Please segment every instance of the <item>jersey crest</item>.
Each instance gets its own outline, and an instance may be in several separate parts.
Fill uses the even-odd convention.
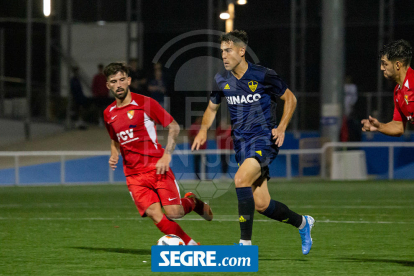
[[[131,119],[134,117],[134,110],[129,110],[127,113],[128,118]]]
[[[256,81],[252,81],[254,80],[250,81],[249,80],[248,84],[251,91],[254,92],[256,91],[258,84],[258,82]]]

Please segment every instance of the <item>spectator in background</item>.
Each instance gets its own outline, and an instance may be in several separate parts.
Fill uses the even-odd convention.
[[[98,67],[98,73],[93,77],[92,88],[93,96],[93,100],[95,104],[98,109],[98,114],[99,126],[102,127],[104,126],[103,119],[103,112],[107,106],[113,101],[109,98],[109,93],[106,84],[107,81],[105,76],[103,72],[104,67],[103,64],[99,64]]]
[[[164,77],[162,68],[162,64],[158,63],[157,62],[154,66],[153,76],[152,78],[148,83],[148,90],[150,93],[150,97],[156,100],[162,106],[168,110],[169,109],[164,106],[165,95],[166,97],[167,91],[167,86],[166,81]]]
[[[75,113],[74,120],[76,120],[75,127],[83,130],[87,129],[85,121],[85,116],[89,101],[87,97],[85,97],[80,80],[79,75],[79,67],[73,67],[72,70],[73,75],[70,81],[70,90],[73,100],[73,104],[72,106]]]
[[[361,131],[359,121],[356,117],[355,106],[358,100],[358,92],[357,85],[353,83],[351,75],[347,75],[345,79],[344,90],[344,112],[342,124],[340,137],[340,141],[344,142],[351,141],[361,141]]]
[[[358,99],[358,92],[357,85],[353,83],[352,77],[348,75],[345,79],[344,92],[345,116],[349,117],[353,111],[353,109]]]
[[[136,59],[130,59],[129,61],[130,73],[131,81],[130,90],[133,92],[138,93],[142,95],[149,96],[148,92],[146,88],[147,80],[143,71],[138,68],[138,60]]]
[[[190,148],[194,141],[194,140],[200,129],[201,124],[202,120],[202,117],[197,117],[195,121],[190,127],[188,131],[188,135],[190,146]],[[201,155],[194,154],[193,156],[194,160],[194,170],[196,174],[199,179],[205,179],[203,178],[205,177],[200,175],[201,171],[201,165],[205,166],[205,165],[204,161],[202,164],[201,159]],[[202,150],[207,148],[207,143],[204,143],[206,144],[200,146],[201,151]]]
[[[220,123],[220,125],[216,130],[216,137],[217,145],[218,149],[225,150],[229,150],[233,149],[233,141],[231,135],[231,126],[228,124],[226,119],[222,119]],[[229,156],[230,158],[230,154],[221,154],[220,156],[221,160],[222,176],[223,180],[225,178],[229,178],[228,171],[228,165],[230,161]]]

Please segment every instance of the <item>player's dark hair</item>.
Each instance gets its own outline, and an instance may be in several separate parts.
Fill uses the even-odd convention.
[[[129,66],[124,63],[110,63],[110,64],[106,66],[104,70],[104,74],[106,77],[107,78],[112,75],[119,73],[117,72],[122,72],[128,75],[129,77],[130,69],[129,71]]]
[[[230,32],[222,34],[220,37],[220,42],[228,42],[232,41],[234,43],[242,43],[246,45],[247,47],[248,41],[248,37],[246,32],[242,30],[235,30]]]
[[[383,46],[379,53],[379,58],[383,57],[381,56],[386,56],[391,62],[400,61],[403,63],[403,66],[409,66],[411,62],[412,56],[412,48],[409,42],[405,40],[401,39],[401,40],[394,41],[388,44]]]

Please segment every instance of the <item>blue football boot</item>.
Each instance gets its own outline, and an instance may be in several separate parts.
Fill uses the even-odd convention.
[[[307,255],[311,249],[312,245],[311,230],[314,225],[315,220],[310,216],[304,216],[305,220],[306,220],[306,224],[304,228],[299,230],[299,233],[301,237],[302,243],[302,251],[304,255]]]

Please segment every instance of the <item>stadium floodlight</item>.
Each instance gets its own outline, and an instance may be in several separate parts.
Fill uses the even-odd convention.
[[[43,0],[43,12],[45,17],[46,17],[50,16],[51,12],[51,0]]]
[[[237,3],[239,5],[243,5],[247,4],[247,0],[238,0]]]
[[[230,14],[227,12],[222,12],[220,15],[220,17],[221,19],[226,20],[230,18]]]

